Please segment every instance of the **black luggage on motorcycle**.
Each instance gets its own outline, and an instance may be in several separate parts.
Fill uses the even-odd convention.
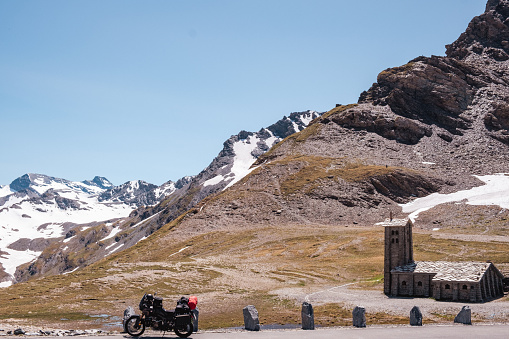
[[[179,315],[175,316],[175,326],[178,328],[184,327],[189,323],[191,322],[191,316],[188,314],[181,314],[183,315]]]
[[[182,297],[177,301],[177,305],[188,305],[189,301],[189,299],[183,296],[184,297]]]
[[[180,314],[184,314],[189,313],[190,309],[188,305],[188,298],[182,297],[181,298],[181,299],[177,301],[177,305],[175,309],[175,314],[179,315]]]
[[[190,312],[190,309],[188,305],[184,304],[178,304],[175,309],[175,313],[176,315],[187,314]]]
[[[154,309],[162,309],[163,307],[163,298],[159,297],[154,297],[153,301],[153,305]]]

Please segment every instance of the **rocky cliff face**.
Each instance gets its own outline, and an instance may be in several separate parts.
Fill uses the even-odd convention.
[[[453,135],[462,135],[473,129],[485,127],[488,135],[506,143],[508,142],[507,133],[509,125],[507,124],[509,71],[507,62],[509,58],[509,31],[508,10],[509,6],[507,1],[489,1],[485,13],[473,19],[465,32],[453,43],[447,46],[446,57],[417,58],[403,66],[387,70],[379,74],[376,84],[369,90],[361,95],[359,103],[371,103],[377,107],[388,105],[392,112],[399,116],[432,125],[442,129],[439,133],[447,141],[452,141]]]

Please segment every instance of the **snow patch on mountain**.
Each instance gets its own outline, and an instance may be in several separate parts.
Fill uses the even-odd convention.
[[[100,241],[104,241],[110,239],[114,237],[123,230],[119,227],[114,227],[108,236],[107,236]]]
[[[0,198],[5,197],[14,193],[16,193],[12,190],[11,190],[10,186],[6,185],[0,185]]]
[[[202,183],[204,187],[217,184],[223,181],[229,181],[225,189],[229,187],[240,180],[249,173],[253,169],[250,169],[251,165],[258,159],[252,154],[260,146],[257,144],[263,140],[254,134],[249,136],[245,139],[239,140],[233,144],[234,159],[228,174],[224,176],[220,174]],[[273,137],[268,139],[271,143],[278,139]]]
[[[143,220],[132,226],[131,227],[131,228],[135,228],[146,222],[155,217],[159,215],[162,212],[158,212],[149,217]]]
[[[252,135],[246,140],[242,140],[234,144],[233,148],[235,155],[232,167],[231,166],[230,174],[232,179],[225,188],[225,189],[231,186],[240,180],[252,171],[251,165],[255,162],[257,158],[253,155],[253,151],[258,147],[258,143],[263,141],[256,135]],[[271,139],[275,139],[272,137],[266,140],[271,144]],[[266,145],[270,148],[271,146]],[[264,143],[268,144],[267,142]]]
[[[228,161],[230,164],[222,166],[214,172],[215,175],[202,183],[203,187],[219,185],[223,186],[223,190],[233,185],[255,169],[251,167],[258,157],[286,137],[302,130],[314,119],[323,114],[315,111],[293,112],[289,117],[285,117],[274,124],[255,133],[242,131],[237,135],[230,138],[225,144],[225,149],[222,151],[227,154],[230,159]],[[230,158],[233,154],[233,159]]]
[[[9,249],[8,252],[0,248],[4,253],[0,256],[0,263],[3,267],[5,272],[10,275],[13,276],[16,270],[16,267],[20,265],[20,263],[25,263],[30,262],[37,258],[42,252],[38,252],[27,250],[21,251]],[[12,285],[12,281],[5,281],[0,283],[0,287],[7,287]]]
[[[299,116],[299,118],[303,125],[308,126],[311,121],[317,117],[316,114],[318,112],[312,111],[308,111],[308,112]],[[299,130],[301,130],[300,128]]]
[[[168,182],[170,183],[166,183],[160,186],[154,190],[154,195],[155,193],[156,198],[160,199],[162,197],[167,196],[173,193],[177,190],[176,184],[172,182]]]
[[[418,198],[409,203],[400,205],[404,213],[410,213],[409,217],[413,222],[418,217],[419,213],[426,211],[438,205],[446,203],[466,201],[467,204],[474,205],[497,205],[503,208],[509,208],[509,174],[499,174],[480,176],[474,176],[485,183],[484,185],[453,193],[447,194],[434,193],[425,197]]]

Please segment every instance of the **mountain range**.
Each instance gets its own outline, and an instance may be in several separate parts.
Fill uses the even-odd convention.
[[[66,272],[99,259],[120,249],[128,248],[147,236],[163,224],[160,219],[153,220],[151,225],[131,221],[138,217],[139,221],[149,218],[145,210],[149,210],[165,199],[172,201],[171,210],[164,213],[165,220],[171,220],[210,194],[218,192],[234,184],[250,172],[250,167],[258,157],[284,138],[303,129],[314,119],[321,115],[317,111],[294,112],[272,125],[257,132],[242,131],[225,141],[223,149],[210,165],[197,176],[187,176],[174,182],[170,181],[158,186],[140,180],[127,182],[116,187],[105,178],[97,176],[91,180],[76,182],[39,174],[26,174],[16,179],[9,185],[0,187],[0,225],[2,232],[0,243],[0,285],[7,286],[12,283],[14,275],[20,280],[41,274]],[[26,271],[15,274],[17,265],[33,262]],[[99,241],[104,245],[97,247],[87,246]],[[86,260],[77,253],[86,253]],[[76,234],[84,237],[71,239]]]

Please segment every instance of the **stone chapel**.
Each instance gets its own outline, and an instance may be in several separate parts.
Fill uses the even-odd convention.
[[[385,229],[384,274],[384,293],[389,296],[432,297],[437,300],[465,301],[470,302],[483,302],[504,296],[503,274],[490,262],[451,262],[439,261],[435,262],[423,261],[413,261],[413,255],[412,222],[408,219],[387,220],[382,224]]]

